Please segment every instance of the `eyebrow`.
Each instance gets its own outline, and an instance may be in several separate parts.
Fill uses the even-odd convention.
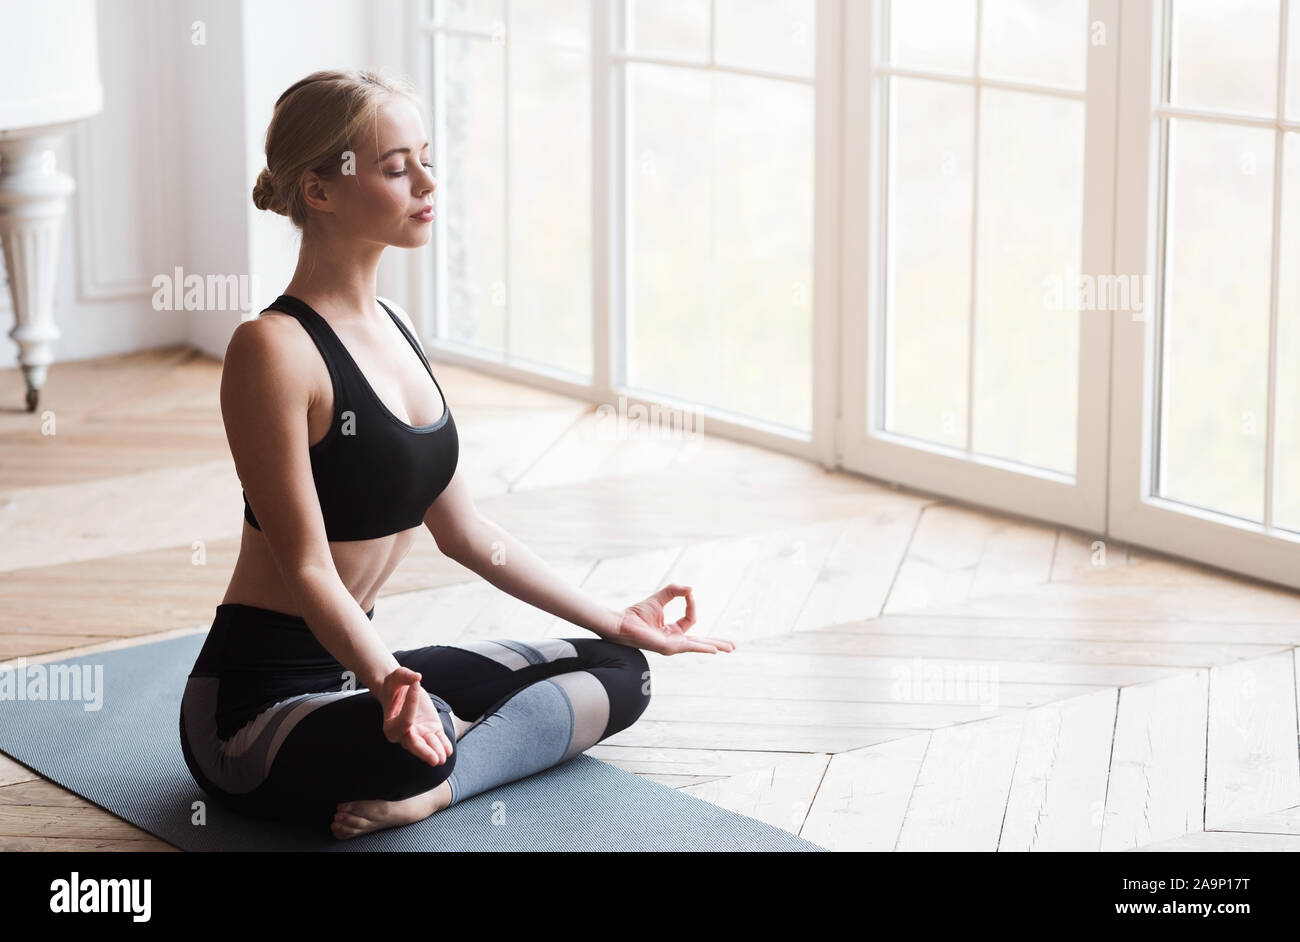
[[[411,149],[407,147],[400,147],[391,149],[380,156],[375,162],[377,163],[396,153],[402,153],[407,154],[411,153]],[[422,150],[430,145],[430,142],[426,140],[420,148]]]

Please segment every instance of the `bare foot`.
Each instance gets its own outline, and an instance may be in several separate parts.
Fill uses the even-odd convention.
[[[331,833],[340,840],[348,839],[381,829],[406,825],[422,820],[450,805],[451,791],[449,783],[445,781],[434,789],[401,801],[362,800],[340,803],[331,825]]]
[[[450,785],[445,781],[432,790],[400,801],[372,800],[356,800],[339,804],[330,830],[336,838],[343,840],[381,829],[415,823],[448,806],[451,799]],[[472,722],[462,719],[452,711],[454,737],[458,742],[465,733],[482,721],[483,716]]]

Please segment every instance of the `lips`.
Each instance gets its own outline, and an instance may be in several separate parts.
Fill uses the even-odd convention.
[[[434,217],[434,211],[432,206],[428,206],[418,213],[411,215],[409,218],[419,221],[431,221]]]

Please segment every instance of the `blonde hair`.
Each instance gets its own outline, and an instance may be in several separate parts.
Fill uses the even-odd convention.
[[[424,112],[426,108],[408,79],[369,70],[332,70],[314,72],[290,86],[277,100],[265,139],[266,167],[260,172],[251,194],[255,207],[289,217],[300,230],[306,226],[308,214],[300,183],[304,173],[310,170],[327,179],[340,177],[346,152],[356,153],[365,132],[377,136],[377,115],[380,104],[391,95],[405,95]]]

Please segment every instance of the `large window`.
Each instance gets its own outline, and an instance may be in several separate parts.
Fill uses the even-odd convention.
[[[431,0],[428,12],[438,180],[442,188],[432,280],[439,340],[502,362],[566,371],[578,379],[607,375],[612,386],[703,408],[808,438],[812,431],[813,233],[816,0]],[[593,219],[613,219],[610,239],[620,250],[607,258],[612,292],[597,291]],[[609,114],[593,114],[592,76],[599,62],[609,71],[599,78],[621,93],[608,100]],[[616,349],[598,348],[597,337],[613,336]],[[593,44],[593,23],[609,24]],[[605,317],[611,329],[597,332],[592,323]],[[598,174],[601,159],[618,161]]]
[[[1282,31],[1284,7],[1280,0],[1233,0],[1229,23],[1224,4],[1215,0],[1173,0],[1168,4],[1160,116],[1163,292],[1159,326],[1160,392],[1155,493],[1172,500],[1250,521],[1300,529],[1300,192],[1300,18],[1293,4],[1288,31]]]
[[[815,4],[809,0],[627,0],[623,63],[627,144],[625,164],[627,384],[810,432],[812,411],[812,359]]]
[[[710,415],[713,430],[883,479],[1300,586],[1300,0],[679,0],[430,0],[429,41],[442,205],[432,268],[438,342],[447,354],[604,403],[626,397]]]
[[[1088,0],[897,0],[888,4],[881,19],[886,66],[879,72],[885,128],[883,207],[888,214],[884,235],[885,429],[967,451],[1075,474],[1079,309],[1051,303],[1082,265]]]
[[[433,71],[435,175],[439,182],[435,279],[440,337],[513,362],[531,362],[586,378],[592,366],[592,229],[590,0],[431,0],[431,63]]]

